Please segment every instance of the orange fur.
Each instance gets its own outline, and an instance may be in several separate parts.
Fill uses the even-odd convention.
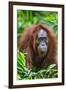
[[[26,50],[24,51],[28,53],[26,59],[26,64],[28,68],[32,68],[33,62],[35,63],[35,61],[31,59],[34,59],[32,58],[34,55],[34,58],[37,58],[38,55],[36,50],[35,49],[36,45],[35,47],[36,36],[35,38],[36,34],[36,32],[41,28],[45,30],[47,32],[48,36],[49,44],[48,42],[49,49],[47,55],[44,59],[45,60],[41,60],[42,64],[41,62],[42,65],[41,66],[39,65],[37,66],[42,67],[45,65],[42,63],[46,63],[48,61],[52,64],[57,64],[57,61],[56,56],[57,58],[56,53],[56,46],[57,42],[55,41],[57,41],[55,36],[51,28],[50,29],[47,25],[43,24],[36,24],[38,25],[33,25],[25,30],[24,33],[23,32],[20,38],[20,49],[21,51]],[[39,63],[38,62],[40,61],[37,61],[38,65]]]

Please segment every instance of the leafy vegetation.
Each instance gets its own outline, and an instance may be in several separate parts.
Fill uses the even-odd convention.
[[[43,11],[37,11],[23,10],[17,10],[17,35],[20,36],[20,35],[24,30],[25,28],[32,25],[33,24],[43,23],[48,25],[53,28],[53,32],[54,31],[56,36],[57,36],[58,30],[58,13],[57,12]]]
[[[56,65],[55,64],[51,65],[47,65],[49,66],[45,69],[39,70],[38,72],[38,69],[35,73],[32,69],[30,70],[28,70],[25,66],[25,58],[26,58],[24,53],[18,51],[17,56],[18,56],[17,59],[18,59],[17,62],[17,77],[19,80],[24,79],[28,80],[32,79],[36,79],[47,78],[54,78],[58,77],[58,72],[56,68]]]
[[[58,34],[58,13],[57,12],[43,11],[37,11],[23,10],[17,10],[17,40],[19,38],[21,34],[24,30],[25,28],[32,25],[33,24],[43,23],[48,25],[53,28],[53,29],[54,32],[57,38]],[[34,72],[34,66],[33,69],[29,70],[26,68],[25,63],[26,58],[25,53],[19,52],[19,47],[18,45],[17,58],[17,79],[21,80],[22,79],[30,80],[33,79],[50,78],[54,78],[58,77],[58,70],[56,69],[56,65],[55,64],[51,65],[47,65],[49,66],[41,70],[36,70],[38,71],[35,70]]]

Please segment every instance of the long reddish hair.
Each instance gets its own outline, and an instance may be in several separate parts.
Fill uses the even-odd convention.
[[[56,58],[55,59],[56,53],[56,47],[57,41],[52,29],[46,25],[44,24],[36,24],[38,25],[33,25],[25,29],[21,36],[20,41],[20,50],[23,50],[27,48],[28,47],[29,47],[31,54],[33,52],[30,44],[32,43],[33,48],[35,51],[35,40],[32,40],[34,38],[35,39],[35,32],[39,30],[41,29],[39,28],[41,28],[47,32],[48,36],[49,43],[48,44],[49,48],[48,53],[46,58],[48,59],[49,58],[51,63],[53,63],[57,61],[55,60]],[[32,39],[32,37],[33,37],[33,38]]]

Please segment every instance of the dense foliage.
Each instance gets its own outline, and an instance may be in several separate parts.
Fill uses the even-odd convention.
[[[18,55],[17,60],[18,58],[17,63],[17,77],[19,80],[24,79],[28,80],[32,79],[36,79],[47,78],[54,78],[58,77],[58,72],[56,68],[56,65],[55,64],[51,65],[48,65],[48,67],[44,69],[40,70],[36,70],[34,71],[33,69],[29,70],[25,67],[25,58],[26,58],[24,53],[18,51],[17,57]]]
[[[19,10],[17,12],[17,30],[18,36],[23,32],[25,28],[32,25],[33,24],[44,23],[52,27],[56,35],[57,35],[58,31],[57,33],[58,27],[58,13],[56,12],[42,11],[38,12],[40,11],[30,11],[26,10],[28,11],[24,10],[26,11],[22,10],[23,11]]]
[[[17,10],[17,38],[19,38],[21,34],[24,30],[25,28],[32,25],[33,24],[44,23],[48,25],[53,28],[53,30],[57,38],[58,32],[58,13],[56,12],[42,11],[35,11],[21,10]],[[26,57],[24,53],[20,52],[19,53],[19,49],[18,47],[17,56],[17,79],[21,80],[22,79],[28,79],[26,80],[34,79],[49,78],[54,78],[58,77],[58,70],[56,69],[56,65],[55,64],[51,65],[47,65],[49,66],[44,69],[40,70],[35,70],[34,72],[34,68],[30,70],[27,69],[25,65],[25,61]]]

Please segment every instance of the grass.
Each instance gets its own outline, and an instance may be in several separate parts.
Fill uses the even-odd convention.
[[[23,79],[27,80],[36,79],[51,78],[57,78],[58,76],[58,71],[55,64],[48,65],[45,69],[39,70],[35,70],[37,69],[33,67],[33,68],[29,70],[30,69],[27,69],[25,64],[26,60],[25,54],[21,52],[18,51],[17,56],[17,60],[18,58],[17,63],[17,79],[22,80]]]

